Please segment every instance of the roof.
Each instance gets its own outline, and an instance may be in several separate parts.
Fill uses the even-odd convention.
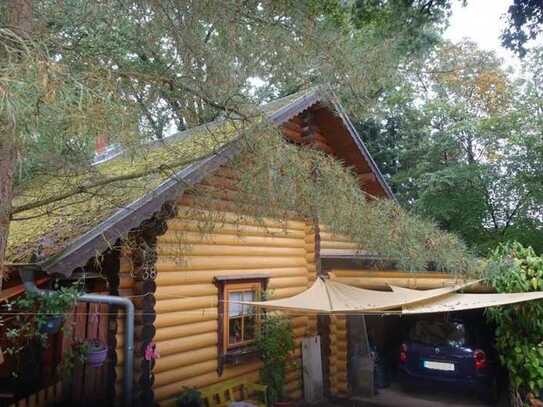
[[[128,151],[93,167],[92,173],[77,174],[69,172],[36,178],[13,203],[15,207],[56,195],[59,191],[76,190],[92,179],[117,180],[96,189],[79,191],[63,200],[43,207],[22,212],[11,223],[6,260],[13,263],[35,261],[48,273],[70,275],[73,270],[86,264],[89,259],[101,253],[144,221],[160,210],[164,203],[172,200],[182,194],[185,189],[197,183],[205,176],[227,162],[237,152],[236,131],[225,121],[218,120],[177,134],[162,141],[148,145],[136,151]],[[272,123],[280,125],[319,102],[330,102],[342,120],[387,195],[393,199],[392,193],[356,131],[338,103],[325,96],[317,87],[284,97],[261,107]],[[136,173],[145,173],[142,177],[127,179]],[[157,161],[162,164],[157,172]],[[192,160],[205,156],[197,162]]]

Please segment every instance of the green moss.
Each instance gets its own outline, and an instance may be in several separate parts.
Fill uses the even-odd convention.
[[[123,155],[99,165],[76,172],[72,169],[63,169],[63,173],[49,174],[35,178],[31,183],[25,186],[14,202],[15,207],[58,196],[102,179],[150,171],[160,170],[154,173],[132,179],[115,182],[82,193],[78,193],[60,201],[34,209],[24,211],[16,214],[10,226],[10,232],[6,256],[7,261],[16,262],[30,261],[35,254],[41,257],[46,257],[60,253],[68,243],[106,219],[118,210],[150,192],[185,166],[187,161],[213,153],[240,133],[236,130],[234,122],[220,121],[182,132],[163,143],[144,146],[133,146]],[[266,113],[271,114],[312,93],[316,90],[310,89],[274,101],[261,108]]]
[[[10,232],[6,260],[14,262],[29,261],[34,253],[44,256],[54,255],[61,251],[69,241],[86,232],[121,208],[131,203],[154,189],[184,167],[191,161],[214,152],[227,142],[233,139],[237,133],[231,126],[224,124],[214,129],[200,128],[190,131],[188,135],[183,133],[166,143],[152,146],[142,146],[139,150],[128,152],[114,159],[89,169],[83,174],[70,173],[41,176],[25,187],[23,191],[14,201],[15,207],[58,196],[97,181],[113,177],[137,174],[141,172],[153,172],[130,180],[117,181],[76,194],[60,201],[16,214],[10,226]]]

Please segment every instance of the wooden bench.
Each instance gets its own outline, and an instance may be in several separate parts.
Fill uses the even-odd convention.
[[[208,386],[199,390],[205,407],[226,407],[236,401],[244,401],[262,407],[268,407],[267,396],[267,386],[265,385],[247,382],[244,378],[238,378]],[[242,397],[236,399],[235,394],[238,394]]]

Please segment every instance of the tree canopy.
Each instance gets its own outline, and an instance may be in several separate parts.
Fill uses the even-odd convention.
[[[0,256],[2,260],[13,214],[13,203],[38,176],[58,177],[56,196],[70,194],[74,187],[69,179],[86,179],[83,192],[91,191],[88,186],[102,183],[92,164],[94,142],[99,137],[107,137],[109,142],[121,144],[126,151],[137,151],[143,143],[162,138],[173,131],[192,127],[220,117],[232,120],[249,120],[259,115],[256,109],[258,103],[312,84],[325,84],[336,90],[353,111],[368,112],[381,94],[398,80],[398,67],[420,54],[434,41],[446,18],[449,7],[448,1],[375,2],[371,1],[338,2],[333,0],[225,2],[197,1],[102,0],[93,2],[81,0],[9,0],[0,7],[2,58],[0,65],[0,124],[3,164],[0,173],[3,187],[0,208]],[[264,84],[255,90],[255,79]]]
[[[525,59],[524,80],[513,80],[493,53],[477,49],[473,43],[445,44],[440,38],[450,12],[451,1],[385,1],[361,0],[342,2],[332,0],[224,2],[218,7],[216,1],[85,0],[9,0],[0,7],[2,61],[0,65],[0,120],[2,164],[1,168],[0,253],[4,253],[10,222],[26,216],[23,210],[32,210],[55,197],[13,206],[31,183],[44,176],[58,178],[57,198],[73,192],[74,184],[67,179],[85,179],[85,185],[75,186],[85,193],[105,182],[93,167],[94,145],[98,137],[134,153],[151,140],[161,140],[171,133],[217,119],[248,121],[258,117],[258,104],[312,85],[326,84],[357,118],[362,135],[405,206],[437,221],[441,227],[457,233],[482,254],[498,242],[515,237],[538,248],[541,243],[541,181],[537,175],[541,168],[541,51],[533,50]]]
[[[503,32],[501,37],[503,45],[517,53],[519,56],[524,57],[527,52],[526,45],[529,40],[536,39],[543,29],[543,3],[538,0],[513,0],[513,4],[508,9],[507,25]]]
[[[513,79],[501,66],[501,62],[492,52],[482,51],[469,41],[458,44],[443,43],[428,58],[406,70],[406,82],[382,99],[381,121],[369,120],[359,124],[368,137],[370,149],[388,176],[401,201],[419,212],[434,219],[443,227],[458,233],[473,247],[483,254],[500,242],[514,238],[541,251],[542,231],[541,205],[543,201],[541,178],[542,165],[541,144],[541,85],[540,81],[541,51],[536,49],[525,59],[523,79]]]

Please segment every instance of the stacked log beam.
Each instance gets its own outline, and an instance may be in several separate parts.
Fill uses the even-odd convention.
[[[342,397],[346,397],[349,393],[347,361],[347,321],[345,316],[338,316],[332,315],[330,318],[330,340],[329,344],[330,348],[329,373],[330,391],[333,396]]]
[[[124,337],[125,315],[122,309],[118,308],[116,317],[111,326],[111,331],[114,332],[114,338],[110,340],[111,347],[115,349],[114,354],[115,355],[114,382],[115,405],[122,405],[123,388],[122,384],[124,375],[123,363],[124,359]],[[121,249],[118,278],[117,295],[122,296],[133,297],[134,293],[134,280],[132,276],[134,265],[128,251]]]
[[[303,117],[295,118],[284,124],[282,130],[283,134],[287,140],[295,144],[306,146],[322,150],[328,154],[333,155],[334,151],[329,142],[319,128],[310,123],[311,121],[310,117],[307,114]]]
[[[392,270],[380,270],[360,269],[356,270],[350,269],[336,269],[329,271],[338,282],[362,288],[379,290],[388,289],[390,285],[414,289],[431,289],[444,287],[465,282],[465,280],[439,272],[414,272],[408,273]],[[467,288],[466,292],[493,292],[491,287],[480,283]]]
[[[307,266],[307,280],[308,288],[315,282],[320,264],[319,254],[320,246],[318,235],[318,231],[312,222],[306,222],[305,233],[305,247]],[[317,318],[314,314],[308,317],[308,336],[313,336],[317,335]]]
[[[332,232],[331,230],[324,225],[321,224],[320,226],[321,249],[326,250],[332,249],[337,250],[361,250],[360,245],[352,241],[352,239],[348,236]]]
[[[121,253],[120,258],[118,295],[131,298],[135,309],[134,346],[134,392],[133,397],[134,405],[150,406],[154,401],[153,385],[155,380],[153,372],[154,362],[145,359],[145,351],[147,347],[154,339],[156,331],[154,324],[156,317],[155,307],[156,303],[156,284],[154,280],[156,273],[155,267],[157,256],[156,246],[157,238],[166,231],[166,219],[175,215],[175,206],[166,203],[162,209],[150,219],[142,223],[139,228],[131,231]],[[115,344],[116,363],[115,372],[116,379],[115,384],[117,405],[121,402],[122,388],[124,353],[124,336],[125,332],[124,313],[117,317]]]
[[[206,199],[194,194],[185,194],[178,202],[177,215],[168,221],[166,233],[158,238],[157,246],[155,306],[156,318],[154,325],[156,332],[154,339],[161,356],[156,362],[153,370],[155,377],[153,388],[155,399],[162,405],[170,405],[184,387],[203,387],[236,377],[258,381],[261,364],[258,360],[243,362],[238,365],[226,365],[221,375],[217,374],[218,354],[218,291],[213,282],[215,277],[229,275],[243,276],[257,273],[269,275],[268,287],[272,298],[285,298],[302,292],[310,285],[315,273],[315,253],[313,232],[303,220],[292,219],[286,222],[270,219],[256,219],[236,213],[231,197],[224,188],[234,188],[237,176],[235,171],[227,167],[220,169],[202,182],[206,185]],[[308,316],[291,315],[290,320],[297,345],[292,359],[298,362],[287,370],[286,393],[292,398],[302,398],[301,350],[300,345],[303,337],[314,333],[315,323]],[[209,231],[201,233],[202,225],[194,218],[215,219],[216,214],[217,221]],[[212,188],[218,188],[221,192],[214,193]]]

